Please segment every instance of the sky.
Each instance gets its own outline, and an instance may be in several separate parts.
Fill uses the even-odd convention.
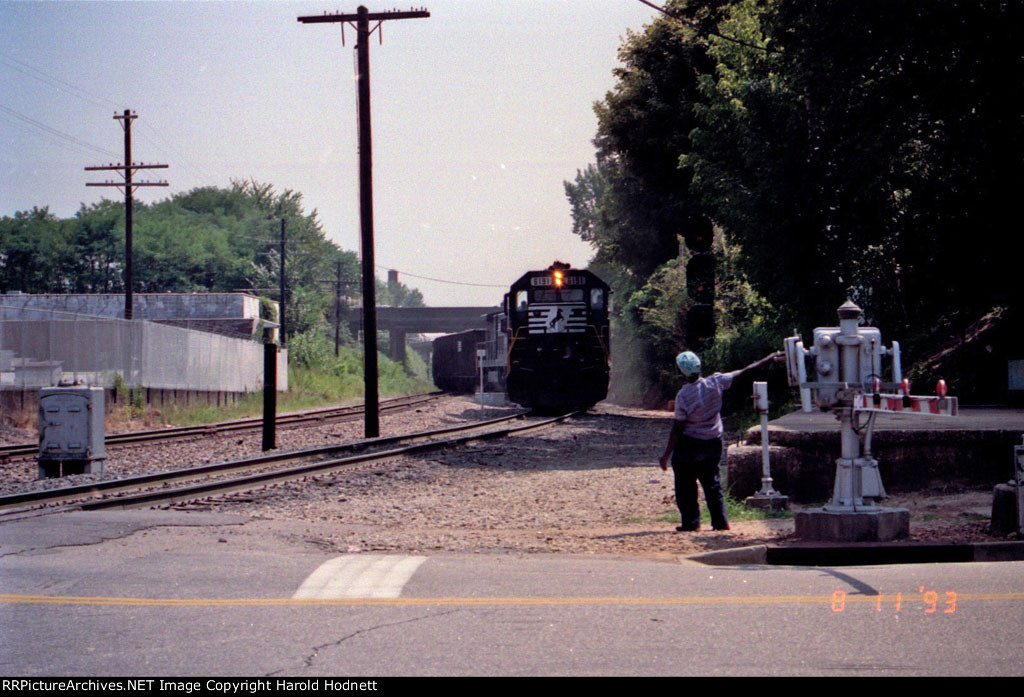
[[[132,125],[134,162],[168,163],[169,169],[140,172],[136,179],[168,180],[168,188],[139,188],[135,198],[149,203],[202,186],[229,187],[232,180],[253,180],[302,193],[306,211],[316,210],[328,237],[345,250],[359,251],[358,171],[354,31],[336,24],[301,24],[297,16],[355,11],[358,2],[96,2],[0,2],[0,216],[46,206],[59,217],[72,217],[79,208],[106,198],[121,200],[116,188],[85,187],[86,181],[104,181],[110,173],[83,171],[86,166],[123,162],[123,130],[113,116],[127,107],[139,115]],[[403,282],[421,291],[428,306],[496,305],[505,289],[525,271],[547,267],[556,259],[585,267],[594,251],[571,232],[572,221],[563,183],[594,161],[595,103],[613,87],[618,50],[628,30],[641,31],[657,12],[637,0],[419,0],[392,4],[365,0],[371,12],[425,7],[430,18],[386,21],[370,45],[375,243],[378,278],[397,268]]]

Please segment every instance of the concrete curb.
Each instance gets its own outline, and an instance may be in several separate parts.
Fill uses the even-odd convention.
[[[932,543],[900,544],[878,543],[830,544],[759,545],[720,550],[687,556],[682,559],[709,565],[762,565],[831,566],[925,563],[1024,561],[1024,541],[1008,541],[956,544]]]
[[[702,553],[683,557],[683,559],[709,565],[763,565],[769,563],[767,559],[768,545],[756,545],[755,546],[741,547]]]

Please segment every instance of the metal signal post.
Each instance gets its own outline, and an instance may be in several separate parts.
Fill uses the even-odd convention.
[[[136,187],[153,186],[168,186],[168,182],[132,181],[135,170],[148,169],[168,168],[168,164],[155,164],[133,163],[131,157],[131,121],[138,117],[127,108],[122,114],[115,114],[113,118],[123,122],[124,136],[124,164],[84,167],[85,171],[118,171],[123,175],[124,182],[109,181],[105,182],[87,182],[86,186],[106,187],[111,186],[123,189],[125,197],[125,307],[124,318],[131,321],[133,313],[133,301],[132,297],[133,285],[133,193]]]
[[[357,34],[356,56],[358,80],[358,109],[361,246],[363,305],[364,360],[365,438],[379,437],[379,416],[377,342],[373,229],[371,130],[369,40],[372,33],[379,30],[382,21],[430,17],[426,10],[395,11],[372,13],[364,6],[358,6],[356,14],[329,14],[297,17],[298,22],[309,24],[322,23],[342,23],[342,36],[344,42],[344,24],[354,22]],[[370,21],[377,23],[370,29]]]

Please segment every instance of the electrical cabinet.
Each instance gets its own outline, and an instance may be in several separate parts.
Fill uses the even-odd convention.
[[[44,388],[40,390],[39,403],[39,443],[38,472],[39,478],[85,473],[100,473],[105,459],[104,404],[104,392],[102,388],[74,386]]]

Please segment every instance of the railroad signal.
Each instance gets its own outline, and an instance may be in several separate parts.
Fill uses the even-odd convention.
[[[693,256],[688,262],[686,268],[686,282],[687,292],[691,301],[701,304],[713,304],[715,287],[715,273],[716,263],[714,255],[707,253],[701,253]]]
[[[710,220],[703,216],[697,216],[689,218],[685,224],[683,235],[684,241],[688,249],[694,254],[698,254],[710,252],[712,246],[713,236],[713,226]]]
[[[687,347],[695,351],[705,348],[714,337],[715,327],[713,305],[701,302],[690,307],[687,313],[685,321],[685,339]]]

